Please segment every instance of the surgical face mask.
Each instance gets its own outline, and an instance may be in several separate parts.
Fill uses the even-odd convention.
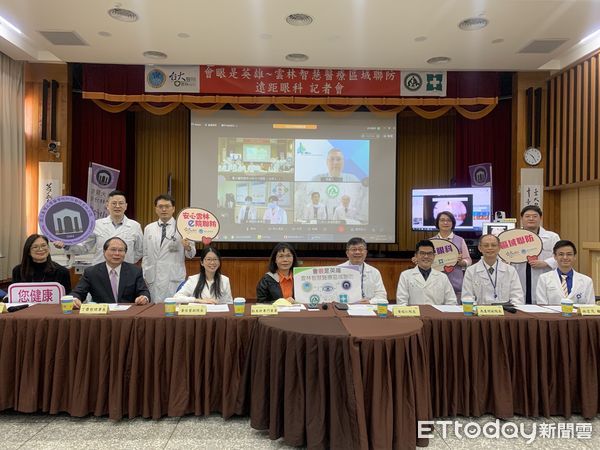
[[[269,204],[269,208],[274,209],[277,207],[277,203],[273,202],[272,202],[270,203]]]

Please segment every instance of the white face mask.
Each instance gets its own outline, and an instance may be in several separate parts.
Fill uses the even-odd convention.
[[[277,203],[273,202],[272,202],[270,203],[269,204],[269,208],[274,209],[277,207]]]

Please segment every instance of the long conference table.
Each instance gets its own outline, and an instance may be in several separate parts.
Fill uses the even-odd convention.
[[[417,439],[417,422],[438,417],[494,415],[500,418],[580,414],[587,419],[598,415],[600,394],[600,318],[517,312],[500,317],[466,317],[460,313],[443,313],[430,306],[422,306],[419,318],[349,317],[346,311],[329,310],[281,313],[270,317],[250,316],[250,304],[244,317],[236,317],[231,313],[211,313],[202,317],[165,317],[163,305],[136,306],[104,316],[62,315],[59,305],[38,305],[18,312],[0,315],[0,410],[106,416],[114,420],[138,416],[156,419],[165,416],[221,414],[225,419],[237,415],[249,416],[252,428],[267,430],[271,439],[283,438],[287,444],[312,448],[410,448],[428,443]]]

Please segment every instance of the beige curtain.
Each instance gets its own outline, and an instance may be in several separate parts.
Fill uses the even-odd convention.
[[[20,262],[26,224],[25,219],[26,200],[25,195],[25,176],[26,172],[25,161],[24,120],[24,71],[22,62],[16,62],[0,52],[0,201],[4,208],[4,214],[0,215],[0,271],[0,280],[5,280],[11,276],[12,267]]]

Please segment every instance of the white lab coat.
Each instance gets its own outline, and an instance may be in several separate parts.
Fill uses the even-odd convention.
[[[562,281],[556,269],[541,275],[538,280],[536,293],[537,305],[560,305],[563,294],[561,286]],[[575,304],[595,304],[595,296],[592,278],[573,270],[573,281],[571,291],[568,296]]]
[[[339,221],[348,220],[346,219],[353,220],[358,220],[358,212],[356,208],[350,207],[347,208],[347,213],[344,206],[337,206],[334,211],[333,218],[332,220]]]
[[[326,208],[324,204],[320,203],[316,205],[309,203],[304,207],[303,212],[301,219],[310,221],[313,220],[327,220],[328,216]],[[317,210],[316,213],[316,219],[314,210],[315,206]]]
[[[185,284],[182,287],[174,296],[174,297],[178,303],[193,302],[197,299],[194,296],[194,291],[197,285],[199,277],[199,274],[189,277]],[[226,276],[221,274],[221,297],[216,301],[220,304],[230,304],[233,302],[229,278]],[[207,299],[212,298],[210,291],[213,281],[209,281],[204,287],[199,298]]]
[[[396,295],[396,303],[400,305],[420,305],[424,304],[437,305],[445,304],[450,305],[457,305],[457,299],[452,286],[447,276],[441,272],[432,269],[427,279],[424,279],[418,267],[403,271],[400,275]]]
[[[250,205],[245,205],[240,208],[238,216],[238,223],[245,223],[244,220],[246,212],[247,209],[248,211],[248,221],[256,221],[257,218],[256,213],[256,209],[254,206]]]
[[[274,224],[288,224],[287,217],[287,213],[284,209],[280,207],[272,208],[267,207],[264,213],[263,217],[263,221],[267,223]]]
[[[379,270],[372,266],[364,262],[361,269],[362,277],[362,288],[365,299],[374,300],[387,299],[387,293]],[[347,261],[339,265],[344,266],[353,265],[348,261]]]
[[[510,301],[515,304],[524,304],[524,295],[516,270],[511,266],[498,259],[498,264],[493,266],[498,273],[490,275],[482,258],[479,262],[467,268],[464,277],[461,298],[472,297],[479,304],[488,304],[505,302]],[[494,290],[492,281],[496,283],[496,291],[497,297],[494,299]]]
[[[166,298],[172,297],[180,284],[186,279],[185,259],[194,257],[196,250],[192,242],[191,251],[185,251],[181,235],[176,231],[176,219],[172,218],[167,222],[166,237],[161,246],[162,229],[157,221],[147,225],[144,230],[144,256],[142,262],[142,266],[144,277],[150,291],[153,302],[161,302]]]
[[[67,254],[79,255],[94,252],[92,264],[97,264],[105,261],[103,247],[104,243],[109,239],[113,237],[118,237],[126,242],[128,249],[124,261],[130,263],[135,263],[141,259],[143,255],[143,236],[141,227],[139,223],[124,216],[122,223],[119,227],[115,228],[109,215],[108,217],[96,220],[93,233],[82,243],[65,248]]]
[[[540,276],[545,273],[557,268],[557,263],[553,256],[553,250],[554,246],[560,239],[558,234],[540,227],[538,235],[542,241],[542,252],[537,258],[547,263],[550,267],[544,268],[531,268],[531,283],[532,303],[536,305],[536,287]],[[512,264],[517,271],[523,291],[525,292],[526,286],[526,269],[527,263]]]

